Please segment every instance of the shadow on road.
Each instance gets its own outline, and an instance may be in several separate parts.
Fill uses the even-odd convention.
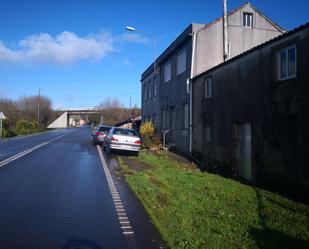
[[[60,248],[63,249],[81,249],[79,248],[88,249],[105,249],[102,246],[98,245],[95,241],[83,239],[70,239],[65,245]]]

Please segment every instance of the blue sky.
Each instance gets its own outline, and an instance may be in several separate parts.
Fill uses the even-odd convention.
[[[132,26],[156,35],[158,42],[158,55],[191,23],[208,23],[222,15],[222,0],[192,0],[188,1],[162,0],[153,1],[141,0],[119,1],[97,0],[54,0],[50,1],[42,0],[0,0],[0,97],[16,99],[22,96],[36,95],[41,87],[42,94],[51,98],[54,108],[73,108],[94,107],[106,98],[110,97],[119,99],[124,105],[129,106],[130,95],[132,99],[132,105],[140,106],[140,76],[153,60],[152,43],[148,37],[138,33],[124,31],[124,26]],[[250,2],[259,10],[281,26],[289,30],[309,21],[309,0],[257,0]],[[236,8],[246,2],[238,0],[228,0],[228,11]]]

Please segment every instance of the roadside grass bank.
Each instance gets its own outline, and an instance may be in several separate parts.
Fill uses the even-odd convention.
[[[143,151],[138,158],[118,157],[122,171],[129,185],[142,202],[153,222],[159,230],[171,249],[181,248],[204,249],[231,249],[235,248],[266,249],[282,248],[293,249],[309,248],[309,206],[289,200],[278,195],[261,189],[248,186],[233,180],[224,178],[217,175],[201,172],[190,164],[172,160],[167,151]]]

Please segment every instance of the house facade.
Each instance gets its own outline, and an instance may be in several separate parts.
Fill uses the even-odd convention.
[[[193,79],[193,155],[203,162],[204,169],[226,175],[239,177],[262,186],[267,186],[282,192],[302,197],[306,196],[309,190],[309,132],[307,128],[309,121],[309,73],[308,69],[309,61],[309,23],[271,40],[201,74]]]
[[[284,33],[284,30],[274,23],[253,7],[250,3],[247,3],[227,15],[227,28],[225,33],[223,27],[223,19],[222,17],[207,25],[201,24],[190,24],[177,39],[160,55],[156,61],[156,69],[151,65],[142,75],[141,81],[142,93],[142,120],[153,120],[158,131],[168,130],[166,139],[167,143],[175,146],[177,150],[187,154],[191,152],[192,142],[191,102],[190,91],[191,79],[195,76],[221,63],[225,60],[230,59],[247,50]],[[227,37],[227,44],[228,49],[227,54],[224,50],[224,33]]]

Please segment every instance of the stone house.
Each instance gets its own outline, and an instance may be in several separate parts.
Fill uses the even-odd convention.
[[[275,38],[202,73],[193,79],[193,141],[192,148],[194,156],[200,160],[206,170],[217,172],[226,175],[239,177],[247,181],[297,196],[304,197],[309,193],[309,134],[308,126],[309,120],[309,23],[302,26]]]

